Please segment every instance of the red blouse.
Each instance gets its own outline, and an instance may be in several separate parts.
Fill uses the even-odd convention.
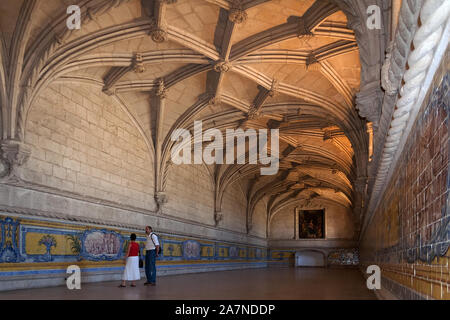
[[[138,243],[134,242],[130,242],[130,249],[129,256],[138,256],[139,254],[139,247]]]

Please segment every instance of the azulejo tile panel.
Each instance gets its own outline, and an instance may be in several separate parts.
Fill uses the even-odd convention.
[[[353,249],[342,249],[330,252],[328,255],[327,261],[329,265],[351,266],[355,266],[359,265],[359,250],[355,248]]]
[[[326,261],[327,265],[332,266],[358,266],[360,262],[359,255],[359,250],[356,248],[333,248],[331,249],[327,249],[319,250],[323,252],[326,256]],[[297,251],[307,251],[310,249],[301,249],[297,250],[293,249],[289,250],[274,249],[270,251],[270,262],[277,262],[285,264],[289,264],[294,265],[295,255]]]
[[[68,265],[75,263],[85,268],[108,271],[119,270],[122,266],[131,233],[136,233],[141,250],[141,255],[145,255],[145,248],[146,234],[137,230],[115,230],[110,228],[96,227],[56,220],[51,221],[28,217],[16,217],[10,216],[6,213],[0,213],[0,277],[19,274],[54,273],[63,269]],[[159,238],[164,253],[158,258],[160,267],[199,265],[223,263],[264,263],[267,256],[267,248],[208,240],[160,233]]]
[[[20,225],[18,221],[8,217],[3,218],[5,219],[0,219],[1,236],[0,243],[0,263],[14,263],[21,262],[25,260],[21,254],[18,246],[20,233],[19,228]]]
[[[449,281],[450,277],[450,216],[449,203],[450,177],[449,148],[450,112],[449,96],[450,74],[447,70],[441,76],[437,77],[412,128],[391,180],[367,230],[361,245],[361,260],[364,267],[373,264],[379,265],[387,284],[387,288],[400,298],[408,299],[413,296],[422,295],[428,298],[450,299]]]

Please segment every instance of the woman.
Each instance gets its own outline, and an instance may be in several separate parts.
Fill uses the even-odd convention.
[[[136,287],[135,280],[140,280],[139,259],[139,244],[135,242],[136,238],[136,234],[132,233],[130,237],[130,241],[125,258],[126,266],[122,278],[122,284],[118,287],[126,287],[126,281],[132,281],[131,287]]]

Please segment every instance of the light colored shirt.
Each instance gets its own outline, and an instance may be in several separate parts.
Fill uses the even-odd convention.
[[[151,234],[147,236],[147,237],[145,249],[148,250],[154,250],[157,248],[154,246],[159,246],[159,241],[157,235],[153,233],[149,233]]]

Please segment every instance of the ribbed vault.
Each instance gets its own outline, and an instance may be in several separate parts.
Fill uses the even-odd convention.
[[[258,165],[216,165],[211,173],[215,192],[215,215],[219,224],[224,191],[238,181],[247,180],[247,229],[251,230],[253,210],[262,199],[267,203],[267,223],[281,209],[295,203],[306,206],[313,200],[353,209],[355,226],[359,226],[365,190],[369,152],[369,139],[366,121],[357,112],[374,121],[363,111],[368,107],[356,105],[355,98],[361,87],[367,87],[376,80],[367,78],[367,69],[379,62],[379,53],[366,53],[369,48],[364,47],[364,62],[360,63],[360,48],[370,40],[356,23],[361,12],[354,1],[296,0],[265,1],[261,0],[86,0],[72,1],[82,8],[82,28],[70,32],[66,27],[65,0],[29,0],[20,5],[18,0],[1,11],[0,21],[15,20],[15,32],[3,26],[0,76],[1,118],[2,139],[24,141],[26,117],[38,94],[52,83],[80,83],[97,88],[113,98],[133,118],[133,122],[144,137],[154,163],[155,179],[155,196],[160,206],[164,203],[166,179],[171,167],[170,152],[174,144],[170,139],[171,132],[179,128],[193,129],[193,120],[203,120],[203,129],[278,128],[280,133],[280,170],[276,176],[260,177]],[[360,102],[370,96],[374,90],[369,89],[357,96]],[[136,108],[147,109],[148,119],[133,116],[139,113]],[[188,94],[186,88],[196,88]]]

